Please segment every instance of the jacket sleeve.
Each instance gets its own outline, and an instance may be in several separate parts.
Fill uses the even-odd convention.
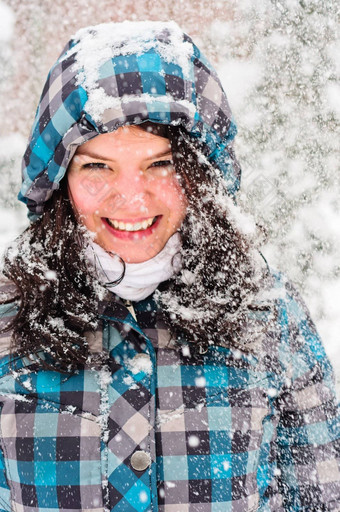
[[[16,312],[17,307],[15,302],[11,302],[16,288],[8,281],[4,277],[0,275],[0,329],[6,328],[8,323],[12,320]],[[11,504],[10,489],[7,480],[3,452],[1,446],[1,438],[0,441],[0,512],[11,512]],[[6,359],[5,355],[9,353],[11,337],[11,332],[0,332],[0,379],[2,372],[2,362]],[[0,410],[1,412],[2,401],[0,395]],[[0,437],[1,435],[1,420],[0,422]]]
[[[1,448],[0,451],[0,512],[7,512],[11,511],[10,500],[10,490],[7,481],[3,455]]]
[[[297,293],[290,288],[287,297],[281,304],[279,313],[280,317],[282,344],[282,358],[286,358],[287,370],[284,389],[278,400],[279,421],[277,431],[277,443],[281,492],[284,497],[285,509],[290,512],[305,511],[340,511],[340,413],[335,391],[332,368],[307,310]]]

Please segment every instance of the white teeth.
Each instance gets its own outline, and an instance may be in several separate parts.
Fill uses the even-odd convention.
[[[144,230],[151,226],[155,219],[155,217],[153,217],[148,219],[141,222],[138,222],[134,224],[130,223],[126,223],[112,219],[107,219],[110,225],[117,229],[124,231],[135,231]]]

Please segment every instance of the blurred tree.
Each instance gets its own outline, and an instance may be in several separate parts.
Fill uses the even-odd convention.
[[[20,174],[12,172],[14,167],[19,165],[18,152],[23,150],[23,139],[17,134],[10,133],[12,130],[4,130],[0,139],[0,173],[2,177],[0,192],[0,204],[6,204],[6,206],[13,206],[20,181]],[[0,93],[3,97],[7,96],[8,88],[13,79],[14,70],[13,63],[13,54],[11,45],[11,41],[13,34],[15,18],[12,11],[7,5],[0,1],[0,66],[1,70],[0,79]],[[2,126],[6,125],[6,117],[5,112],[1,112]],[[5,105],[4,100],[0,104]]]
[[[256,215],[257,221],[266,228],[268,242],[263,252],[269,256],[270,263],[287,272],[296,283],[314,299],[314,309],[320,317],[325,314],[319,292],[320,280],[332,280],[340,278],[340,259],[339,248],[340,230],[339,215],[340,211],[339,134],[340,101],[339,70],[339,4],[332,0],[276,0],[270,1],[243,0],[233,3],[234,15],[232,21],[222,23],[218,21],[212,25],[211,40],[217,39],[224,71],[226,90],[233,79],[228,73],[228,63],[238,58],[250,71],[255,64],[254,84],[237,108],[239,131],[237,149],[243,168],[242,205]],[[242,79],[247,80],[246,74],[241,70]]]

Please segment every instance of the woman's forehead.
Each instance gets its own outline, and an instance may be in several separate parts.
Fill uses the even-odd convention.
[[[150,132],[137,126],[124,126],[110,133],[105,134],[101,134],[97,136],[78,147],[76,154],[81,155],[98,156],[112,158],[112,154],[124,153],[140,155],[147,157],[171,152],[170,140]]]

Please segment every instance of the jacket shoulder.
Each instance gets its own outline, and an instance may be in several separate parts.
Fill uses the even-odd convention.
[[[291,322],[292,321],[299,322],[303,320],[310,320],[310,314],[308,309],[298,290],[288,278],[283,273],[271,270],[267,280],[266,286],[263,293],[265,297],[274,300],[283,310]]]
[[[278,273],[272,273],[275,281],[275,288],[277,292],[278,303],[281,310],[281,324],[286,322],[291,325],[295,325],[298,329],[304,332],[308,330],[312,331],[315,336],[317,333],[316,329],[307,306],[296,287],[287,278],[284,274]]]
[[[334,385],[334,375],[331,363],[328,358],[322,341],[308,309],[300,294],[291,282],[284,275],[278,275],[277,279],[282,292],[282,297],[278,302],[278,322],[281,333],[281,354],[285,354],[287,364],[294,377],[301,382],[303,374],[309,375],[310,372],[317,372],[325,382],[327,382],[331,389]]]

